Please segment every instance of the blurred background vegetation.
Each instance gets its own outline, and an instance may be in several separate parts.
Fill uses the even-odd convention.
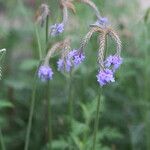
[[[122,55],[124,62],[117,74],[117,82],[106,87],[103,93],[103,99],[101,107],[101,114],[99,126],[97,150],[150,150],[150,66],[150,5],[149,0],[93,0],[97,5],[103,16],[107,16],[120,35],[123,44]],[[6,56],[1,60],[0,64],[2,68],[3,75],[0,81],[0,126],[3,136],[6,149],[11,150],[23,150],[29,112],[32,89],[34,75],[38,62],[38,49],[34,23],[35,13],[40,5],[45,0],[0,0],[0,48],[7,48]],[[51,61],[51,65],[54,71],[54,77],[50,84],[51,109],[52,113],[52,150],[91,150],[93,126],[96,108],[96,102],[99,86],[96,80],[96,76],[98,67],[96,58],[98,48],[96,34],[90,42],[85,50],[86,56],[86,60],[76,71],[73,76],[72,86],[73,90],[74,116],[71,132],[66,122],[68,116],[67,97],[67,92],[68,88],[66,78],[64,75],[57,71],[56,61],[59,57],[54,57]],[[31,133],[30,150],[45,150],[49,149],[49,143],[47,139],[47,116],[45,99],[46,91],[46,86],[39,81],[36,96],[36,103],[33,121],[33,127]],[[70,21],[66,32],[62,35],[51,40],[51,44],[60,40],[69,35],[72,39],[72,47],[78,48],[82,37],[86,34],[89,28],[89,24],[93,23],[96,19],[91,9],[86,5],[79,3],[75,3],[76,9],[76,14],[69,13]],[[47,0],[51,11],[50,25],[61,21],[61,10],[59,4],[59,0]],[[39,27],[40,39],[43,49],[45,40],[45,32],[43,28]],[[114,50],[114,46],[110,40],[108,48]]]

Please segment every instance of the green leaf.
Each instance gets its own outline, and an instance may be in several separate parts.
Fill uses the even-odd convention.
[[[29,83],[25,81],[21,81],[8,79],[9,80],[5,80],[7,81],[5,82],[7,86],[13,87],[13,88],[17,90],[21,90],[25,88],[30,88],[30,87]]]
[[[53,140],[52,145],[52,149],[61,149],[62,150],[67,148],[68,147],[68,143],[64,140],[63,139],[59,140]]]
[[[0,98],[0,110],[2,108],[6,108],[13,107],[13,104],[10,102],[6,100],[1,100]]]
[[[29,59],[25,60],[21,63],[19,67],[20,69],[25,71],[29,71],[33,69],[38,66],[38,63],[39,61],[35,59]]]
[[[148,22],[148,21],[150,14],[150,7],[149,7],[146,12],[144,17],[144,21],[147,22]]]

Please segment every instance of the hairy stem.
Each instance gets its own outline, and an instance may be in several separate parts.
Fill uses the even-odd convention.
[[[0,129],[0,138],[1,148],[2,150],[6,150],[4,140],[1,128]]]
[[[95,150],[97,138],[98,127],[99,123],[99,119],[100,109],[101,97],[102,91],[102,87],[99,92],[98,98],[97,101],[97,108],[95,120],[94,128],[94,132],[93,143],[92,150]]]
[[[84,3],[85,3],[91,7],[94,11],[98,19],[101,17],[100,13],[97,7],[94,2],[93,2],[90,0],[80,0]]]
[[[99,120],[100,108],[100,104],[102,100],[101,101],[102,98],[101,97],[103,88],[102,90],[102,86],[99,90],[100,90],[99,93],[97,103],[97,110],[95,120],[94,128],[94,132],[93,145],[92,150],[95,150],[97,138],[97,134],[98,130]],[[104,33],[100,36],[100,52],[102,49],[103,53],[103,57],[101,61],[105,60],[107,53],[107,47],[108,47],[107,43],[108,45],[107,40],[107,35],[108,34]]]

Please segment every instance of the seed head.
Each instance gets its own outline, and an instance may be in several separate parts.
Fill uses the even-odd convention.
[[[38,10],[36,14],[36,20],[38,24],[39,22],[42,27],[47,17],[50,13],[50,12],[49,8],[47,4],[41,4],[41,5]]]

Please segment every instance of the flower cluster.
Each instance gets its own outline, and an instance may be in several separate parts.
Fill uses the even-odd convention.
[[[97,17],[97,21],[95,23],[90,25],[91,29],[90,30],[86,35],[82,42],[80,47],[79,50],[74,49],[70,51],[69,52],[70,46],[71,45],[67,43],[69,42],[65,42],[59,43],[53,46],[46,56],[44,64],[40,66],[38,73],[39,78],[43,81],[51,80],[53,75],[53,72],[50,66],[45,64],[48,64],[49,60],[51,56],[58,48],[62,50],[63,49],[65,49],[62,53],[61,57],[57,62],[58,71],[62,71],[69,72],[74,68],[78,67],[85,59],[85,54],[84,56],[83,50],[88,43],[93,34],[93,33],[98,32],[99,34],[99,47],[98,60],[101,66],[99,71],[96,77],[97,77],[97,81],[99,82],[100,86],[103,86],[107,84],[115,81],[114,75],[116,71],[122,63],[122,58],[120,57],[121,47],[121,41],[117,33],[111,28],[110,27],[110,23],[107,17],[101,17],[101,16],[95,4],[91,1],[81,1],[87,4],[92,8],[93,8]],[[74,5],[69,1],[61,1],[63,9],[63,19],[61,23],[57,23],[51,26],[50,27],[50,35],[54,37],[64,32],[64,29],[68,20],[68,8],[72,9]],[[108,56],[105,60],[105,58],[104,53],[105,55],[105,49],[107,38],[107,36],[110,36],[115,43],[116,45],[116,53],[117,54]]]
[[[123,60],[122,59],[120,56],[114,55],[115,56],[110,55],[109,58],[108,56],[105,62],[105,67],[112,67],[113,72],[114,72],[119,68],[122,63]]]
[[[122,58],[120,56],[114,55],[113,56],[111,55],[108,57],[107,57],[104,63],[105,69],[100,70],[97,76],[96,75],[97,79],[97,80],[101,86],[103,86],[111,82],[115,82],[114,75],[115,71],[119,68],[122,63]]]
[[[56,24],[51,26],[50,29],[50,33],[52,36],[56,36],[63,32],[64,30],[64,24],[62,23],[58,24]]]
[[[76,67],[84,61],[85,57],[85,56],[81,51],[75,50],[73,50],[69,52],[64,58],[60,58],[57,63],[58,69],[58,71],[63,71],[70,72],[71,68],[73,67],[77,68]]]
[[[63,58],[61,58],[57,61],[58,71],[63,71],[70,72],[73,67],[75,67],[75,68],[79,66],[79,64],[80,64],[84,61],[85,57],[85,56],[81,51],[77,50],[73,50],[69,52],[68,52],[66,56]],[[53,73],[53,72],[50,66],[48,65],[41,65],[38,70],[38,76],[41,80],[42,81],[47,81],[52,79]]]
[[[46,65],[41,65],[39,68],[38,73],[38,77],[43,81],[47,81],[52,79],[53,73],[53,72],[50,66]]]
[[[103,69],[105,70],[100,70],[97,76],[96,75],[97,79],[97,80],[101,86],[107,85],[106,84],[111,82],[115,82],[114,76],[112,70],[108,69]]]

